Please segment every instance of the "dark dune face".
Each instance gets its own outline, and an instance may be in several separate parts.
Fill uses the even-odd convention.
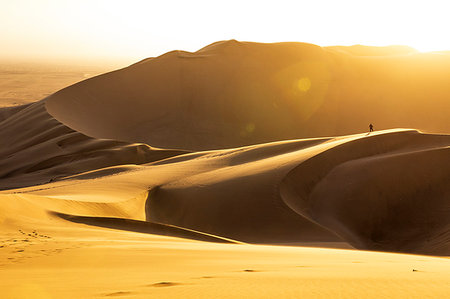
[[[362,139],[344,144],[317,155],[301,164],[287,174],[280,186],[281,195],[288,206],[305,217],[333,231],[357,248],[363,249],[438,254],[447,254],[450,246],[449,235],[450,220],[448,206],[450,195],[450,168],[445,165],[450,165],[449,139],[447,135],[426,135],[411,131]]]
[[[339,47],[322,48],[314,45],[297,43],[264,44],[230,41],[210,45],[194,53],[175,51],[137,63],[127,68],[93,78],[59,91],[47,100],[47,109],[53,116],[75,130],[97,138],[110,138],[132,142],[144,142],[152,146],[195,150],[226,148],[272,141],[296,138],[343,135],[367,130],[368,123],[375,123],[375,129],[398,127],[412,127],[435,132],[449,132],[450,98],[450,54],[419,54],[407,48]]]
[[[447,147],[413,152],[389,155],[378,159],[372,157],[342,164],[327,175],[311,194],[311,199],[314,203],[312,210],[315,219],[328,227],[333,227],[335,232],[341,232],[351,244],[358,248],[393,251],[414,252],[437,254],[448,251],[450,247],[450,224],[448,208],[448,201],[450,194],[448,169],[441,167],[442,164],[450,165],[450,152]],[[442,247],[447,247],[444,251]]]
[[[147,220],[185,227],[245,242],[264,243],[335,241],[343,240],[360,249],[444,255],[449,255],[449,220],[448,201],[450,193],[448,182],[449,178],[449,136],[425,134],[412,130],[395,130],[380,133],[376,135],[352,136],[313,143],[305,148],[297,140],[282,144],[264,145],[272,154],[272,158],[265,161],[261,154],[262,144],[253,149],[237,150],[219,156],[223,167],[160,185],[149,193],[146,205]],[[255,152],[261,161],[247,160]],[[239,159],[242,164],[235,165],[230,162]]]
[[[279,140],[303,135],[295,132],[304,126],[305,122],[316,110],[326,94],[329,75],[326,65],[324,52],[320,47],[303,44],[264,45],[241,43],[230,41],[209,46],[195,53],[176,51],[168,53],[160,57],[141,62],[124,69],[89,80],[61,91],[50,98],[47,103],[49,112],[68,125],[89,135],[130,141],[136,140],[164,148],[204,149],[232,147],[272,140]],[[87,103],[90,107],[89,112],[83,108]],[[303,77],[303,85],[299,87],[299,82]],[[311,86],[310,80],[316,84]]]

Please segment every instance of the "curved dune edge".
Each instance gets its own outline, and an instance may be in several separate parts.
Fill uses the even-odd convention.
[[[356,248],[374,250],[423,253],[442,255],[450,255],[450,223],[448,209],[448,199],[450,195],[450,188],[448,184],[449,168],[442,165],[450,165],[449,145],[450,139],[449,135],[430,135],[410,132],[397,132],[364,138],[340,145],[317,155],[299,165],[288,173],[280,186],[280,192],[285,202],[294,210],[312,221],[333,231]]]
[[[14,229],[16,227],[23,228],[50,226],[61,227],[67,226],[56,219],[63,219],[67,221],[89,225],[95,227],[101,227],[132,232],[136,232],[189,239],[206,242],[227,243],[240,243],[240,242],[187,229],[181,228],[175,226],[145,221],[144,207],[147,196],[147,191],[142,194],[129,200],[112,202],[97,202],[51,198],[29,194],[1,195],[0,200],[2,211],[0,214],[0,226],[8,230]]]
[[[240,242],[196,231],[165,224],[158,223],[147,221],[142,221],[124,218],[106,217],[98,217],[86,216],[72,215],[50,211],[50,213],[61,218],[72,222],[85,224],[100,227],[104,227],[113,229],[152,234],[176,237],[208,242],[223,243],[242,244]]]

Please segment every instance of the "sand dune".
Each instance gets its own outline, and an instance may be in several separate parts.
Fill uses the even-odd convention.
[[[449,136],[419,134],[413,130],[372,136],[341,145],[333,149],[317,155],[294,169],[286,176],[280,189],[287,204],[296,211],[314,221],[334,231],[357,248],[444,254],[448,254],[449,238],[448,204],[449,192],[449,170],[444,165],[449,165]]]
[[[412,130],[390,130],[369,135],[363,134],[337,138],[285,141],[233,149],[201,152],[195,155],[189,153],[134,167],[112,167],[73,176],[46,185],[16,189],[14,193],[60,199],[64,204],[49,203],[48,210],[80,216],[115,217],[168,224],[244,242],[256,243],[347,242],[356,248],[377,250],[424,253],[448,255],[448,220],[446,208],[448,193],[448,172],[446,168],[434,172],[438,165],[447,164],[449,136],[425,134]],[[369,171],[366,163],[374,163],[378,166]],[[408,174],[400,175],[407,166]],[[418,157],[423,163],[413,163]],[[348,176],[349,170],[356,175]]]
[[[183,153],[186,151],[177,151],[156,149],[144,144],[134,144],[111,140],[95,139],[84,135],[71,129],[57,121],[46,112],[45,102],[41,101],[22,108],[18,107],[16,112],[0,123],[0,158],[0,188],[5,189],[45,183],[66,176],[113,165],[132,164],[142,164]]]
[[[320,278],[327,291],[324,296],[377,297],[386,286],[386,278],[393,284],[389,295],[411,297],[442,296],[448,293],[448,280],[442,278],[448,267],[448,259],[350,250],[285,247],[280,245],[313,246],[450,256],[450,152],[448,84],[450,57],[446,54],[420,54],[407,47],[374,48],[361,46],[324,48],[302,43],[257,44],[231,40],[212,44],[196,52],[173,51],[156,58],[149,58],[123,69],[82,81],[34,103],[0,109],[0,254],[0,285],[10,291],[6,297],[26,297],[32,294],[61,297],[126,296],[199,297],[200,293],[209,298],[230,293],[219,288],[230,284],[242,291],[234,296],[258,297],[260,293],[247,286],[263,286],[269,297],[279,293],[280,285],[288,285],[297,295],[313,296],[324,290],[309,282]],[[64,270],[75,275],[61,290],[50,287],[54,281],[61,285],[61,263]],[[375,122],[376,128],[411,127],[420,129],[388,129],[365,133],[368,122]],[[98,285],[89,285],[88,279],[79,284],[79,277],[88,277]],[[28,280],[24,285],[17,284],[17,278],[25,275]],[[107,279],[111,270],[117,274],[114,282]],[[405,293],[402,287],[413,284],[413,291]],[[314,267],[311,271],[298,272],[301,267]],[[209,285],[203,283],[205,277],[214,278]],[[424,92],[432,90],[432,98]]]
[[[156,58],[147,59],[123,69],[87,80],[64,89],[49,97],[46,103],[48,111],[57,119],[75,130],[96,138],[110,138],[132,142],[143,142],[156,147],[198,150],[228,148],[287,139],[345,135],[365,131],[369,122],[373,122],[377,130],[401,127],[417,128],[429,132],[449,133],[450,89],[447,81],[450,74],[450,54],[416,53],[407,48],[341,47],[322,48],[311,44],[295,43],[266,44],[231,41],[213,43],[197,52],[173,51]]]

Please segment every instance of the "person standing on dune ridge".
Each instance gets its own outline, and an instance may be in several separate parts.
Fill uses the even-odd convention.
[[[369,126],[369,133],[374,131],[373,128],[373,124],[370,123]]]

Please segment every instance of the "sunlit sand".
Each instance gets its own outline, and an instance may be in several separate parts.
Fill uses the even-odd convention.
[[[0,118],[0,274],[1,298],[88,298],[92,297],[191,298],[444,298],[450,294],[450,221],[449,208],[450,123],[449,54],[424,54],[407,47],[376,48],[366,47],[322,47],[301,43],[262,44],[231,41],[213,43],[196,52],[175,51],[84,80],[78,72],[68,70],[62,75],[40,70],[46,84],[36,84],[36,73],[24,71],[20,80],[32,83],[26,88],[5,71],[1,75],[9,80],[2,83]],[[369,122],[374,124],[375,132],[369,132]]]

